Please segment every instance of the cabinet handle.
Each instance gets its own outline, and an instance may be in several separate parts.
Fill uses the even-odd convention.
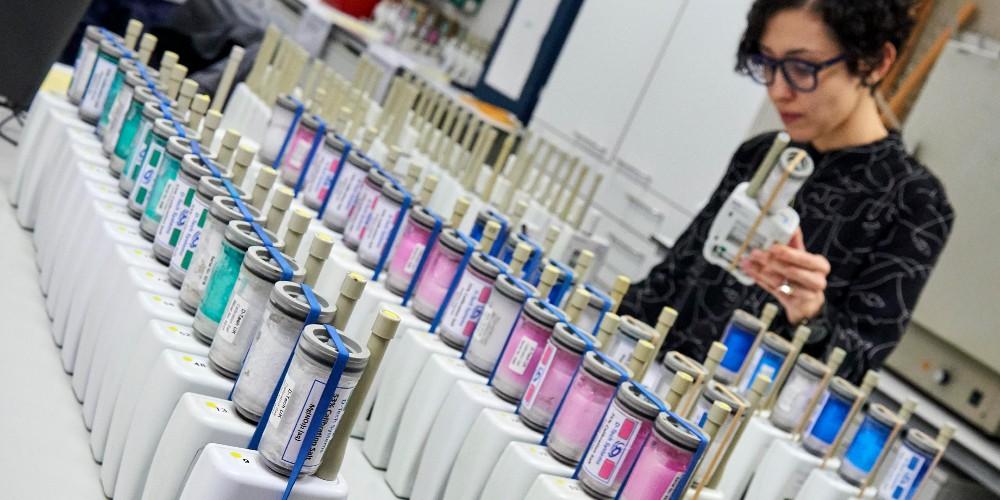
[[[625,196],[629,204],[630,204],[646,212],[658,223],[663,220],[663,214],[661,211],[654,208],[633,194],[629,193],[625,195]]]
[[[649,185],[652,181],[652,176],[641,169],[626,162],[619,158],[616,162],[620,170],[623,170],[625,174],[630,176],[641,184]]]
[[[619,238],[612,233],[608,233],[609,242],[619,249],[630,255],[636,261],[640,263],[645,259],[642,253],[631,248],[628,243]]]
[[[574,130],[573,132],[574,139],[578,146],[588,150],[593,155],[600,158],[604,158],[607,152],[607,148],[600,145],[597,141],[593,140],[580,132]]]

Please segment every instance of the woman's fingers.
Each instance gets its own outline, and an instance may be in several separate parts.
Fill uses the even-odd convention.
[[[829,274],[830,270],[830,265],[828,260],[824,257],[820,255],[812,254],[806,251],[782,245],[775,245],[768,251],[771,255],[771,260],[777,260],[785,263],[821,273],[825,276]]]

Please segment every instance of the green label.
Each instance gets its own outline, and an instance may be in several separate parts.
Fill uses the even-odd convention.
[[[217,323],[221,320],[239,273],[245,253],[241,251],[227,241],[223,243],[220,258],[217,262],[209,281],[200,308],[201,312],[208,318]]]
[[[98,122],[98,127],[103,128],[107,126],[109,122],[111,109],[124,81],[124,72],[120,70],[117,71],[109,89],[100,118]]]
[[[119,158],[123,160],[129,159],[132,148],[132,144],[139,126],[141,119],[141,104],[134,99],[130,104],[120,130],[118,139],[113,153]]]
[[[149,120],[142,119],[139,131],[135,136],[130,152],[129,160],[122,175],[127,175],[131,177],[133,181],[137,180],[139,173],[140,167],[145,159],[146,153],[150,146],[152,139],[152,124]],[[140,142],[142,147],[136,147]]]
[[[180,169],[180,161],[172,155],[167,154],[166,159],[163,163],[157,170],[157,174],[152,189],[149,202],[146,205],[145,216],[159,223],[165,209],[161,205],[160,200],[164,193],[166,185],[171,181],[175,180]]]

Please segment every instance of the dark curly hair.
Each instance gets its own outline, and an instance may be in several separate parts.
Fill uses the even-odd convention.
[[[792,8],[807,8],[819,15],[841,46],[849,72],[865,79],[882,60],[884,43],[889,42],[900,51],[914,25],[912,10],[915,0],[755,0],[747,16],[747,26],[738,47],[736,70],[745,74],[748,70],[747,63],[750,56],[760,52],[759,42],[768,21],[777,12]]]

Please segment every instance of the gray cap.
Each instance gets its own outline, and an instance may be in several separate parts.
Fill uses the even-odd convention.
[[[371,169],[373,165],[372,165],[371,161],[365,158],[356,150],[352,150],[347,160],[353,165],[363,170],[363,171],[367,171]]]
[[[488,279],[493,280],[499,275],[501,269],[488,259],[487,256],[481,253],[477,252],[470,258],[469,266],[476,271],[486,276]]]
[[[453,229],[449,229],[441,232],[439,236],[439,241],[447,248],[460,254],[464,254],[468,247],[468,244],[458,236],[457,231]]]
[[[544,307],[539,299],[531,299],[526,302],[524,309],[524,313],[528,318],[545,327],[550,328],[554,327],[559,320],[559,318],[545,307]]]
[[[506,275],[499,275],[494,283],[494,289],[509,298],[517,302],[523,302],[528,296],[525,291],[518,287],[510,276]],[[518,280],[518,283],[531,291],[531,295],[537,294],[535,287],[524,281]]]
[[[247,249],[243,264],[248,270],[262,279],[272,282],[276,282],[282,279],[282,269],[269,250],[263,246],[252,246]],[[298,282],[302,280],[304,276],[304,270],[297,264],[293,258],[281,253],[282,256],[288,264],[292,271],[292,276],[290,280]]]
[[[252,246],[263,245],[264,242],[254,229],[250,223],[241,219],[230,221],[228,224],[225,233],[225,240],[241,250],[245,251]],[[273,246],[280,250],[284,247],[284,242],[277,238],[274,234],[263,228],[264,233],[271,241]]]
[[[682,425],[668,413],[664,412],[659,414],[655,422],[654,427],[657,434],[673,444],[689,450],[695,450],[701,442],[698,437]]]
[[[303,329],[301,344],[305,353],[318,362],[332,367],[336,360],[338,352],[324,324],[311,324]],[[348,359],[345,372],[361,372],[367,364],[370,354],[367,348],[362,346],[357,342],[341,334],[341,340],[348,351]]]
[[[658,333],[644,323],[631,316],[622,316],[618,327],[618,331],[627,336],[637,341],[642,340],[652,341]]]
[[[650,419],[655,418],[660,412],[659,407],[638,389],[636,383],[630,380],[620,386],[616,395],[616,400],[632,411]]]
[[[289,281],[278,281],[272,290],[269,300],[273,305],[286,314],[296,319],[304,321],[310,311],[308,301],[303,293],[301,284]],[[336,308],[324,298],[318,294],[314,294],[320,306],[320,313],[315,323],[324,324],[332,321]]]
[[[615,385],[619,382],[621,375],[616,369],[606,362],[593,351],[589,351],[584,355],[583,368],[591,375],[611,385]]]
[[[243,219],[243,215],[237,207],[235,201],[227,194],[214,197],[209,209],[210,214],[216,219],[227,224],[231,221]],[[254,219],[254,221],[259,223],[263,221],[263,217],[259,211],[250,205],[244,205]]]
[[[565,322],[560,322],[554,327],[552,337],[553,341],[565,348],[577,354],[584,352],[587,345],[583,339],[572,331]],[[593,346],[597,340],[592,336],[582,331],[580,332]]]

